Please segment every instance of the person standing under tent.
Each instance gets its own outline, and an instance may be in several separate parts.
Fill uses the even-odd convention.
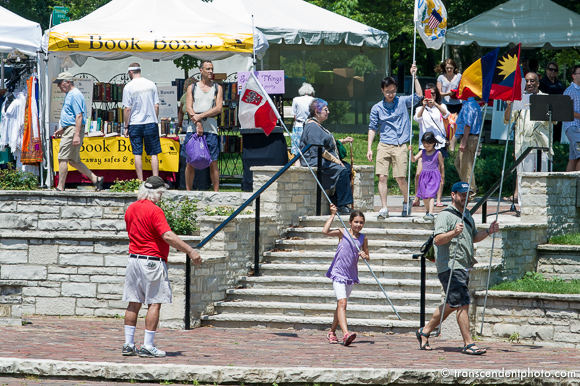
[[[469,183],[475,158],[478,148],[480,131],[482,130],[482,115],[480,106],[474,97],[469,97],[467,101],[464,101],[463,106],[457,118],[457,129],[455,135],[456,139],[460,143],[459,150],[455,159],[455,165],[461,181]],[[477,188],[475,180],[475,173],[471,179],[471,190],[473,195],[477,192]]]
[[[171,229],[167,222],[163,210],[156,205],[168,187],[159,176],[150,176],[139,188],[137,200],[128,207],[125,216],[126,227],[129,238],[129,257],[126,269],[126,276],[123,294],[123,301],[129,302],[125,315],[124,322],[125,341],[122,351],[122,356],[165,357],[166,353],[154,346],[154,338],[158,326],[161,303],[172,303],[172,294],[166,265],[170,246],[188,255],[194,265],[200,265],[202,261],[199,253],[179,238]],[[138,317],[142,304],[148,304],[148,309],[145,319],[144,342],[140,350],[136,349],[134,338]]]
[[[74,86],[73,75],[68,72],[61,72],[54,82],[62,92],[66,94],[61,113],[59,124],[59,129],[54,132],[54,138],[61,138],[58,156],[59,164],[59,180],[55,190],[60,191],[64,191],[68,170],[68,163],[75,168],[91,180],[97,191],[103,190],[104,177],[98,177],[81,161],[80,152],[84,137],[84,126],[86,119],[86,103],[84,97],[80,91]]]
[[[415,333],[421,350],[432,350],[428,341],[431,332],[435,330],[441,321],[441,312],[444,320],[453,312],[457,311],[457,322],[464,342],[463,353],[470,355],[480,355],[486,353],[485,349],[478,348],[472,339],[468,312],[471,301],[468,288],[469,280],[469,271],[477,261],[473,258],[475,253],[473,244],[481,241],[490,235],[499,231],[499,226],[496,221],[492,222],[488,229],[481,231],[477,231],[474,221],[469,211],[465,211],[464,218],[462,214],[469,199],[469,185],[464,182],[457,182],[452,187],[452,203],[438,215],[435,221],[434,241],[435,259],[439,280],[446,293],[451,275],[451,281],[446,303],[437,309],[428,323]]]
[[[416,77],[417,68],[414,63],[411,67],[411,73],[415,82],[415,95],[396,96],[398,85],[396,80],[392,77],[384,78],[381,82],[381,90],[384,96],[383,100],[374,105],[371,110],[368,134],[368,142],[367,159],[372,162],[373,158],[372,145],[377,131],[379,131],[380,139],[377,149],[376,164],[376,173],[379,177],[379,191],[382,207],[379,212],[379,218],[389,218],[389,213],[387,207],[387,182],[391,163],[393,168],[393,176],[396,180],[404,198],[402,216],[405,217],[409,215],[407,175],[408,156],[407,151],[407,144],[410,140],[412,135],[411,124],[408,109],[418,103],[423,95],[420,83]]]
[[[159,164],[158,155],[162,152],[160,143],[158,123],[159,109],[159,100],[157,88],[155,83],[141,76],[141,66],[137,63],[131,63],[128,69],[128,74],[131,80],[124,88],[122,101],[124,108],[124,112],[125,136],[129,136],[135,161],[135,167],[138,178],[143,182],[143,163],[142,156],[144,143],[146,152],[151,158],[151,166],[153,176],[159,176]]]
[[[569,140],[569,161],[566,170],[568,172],[580,171],[580,65],[574,65],[571,71],[572,81],[570,86],[565,90],[564,95],[570,96],[573,101],[574,109],[574,121],[563,122],[563,128]]]
[[[214,117],[221,113],[223,104],[223,89],[213,79],[214,67],[212,62],[208,60],[203,60],[200,67],[201,80],[187,87],[186,107],[190,119],[191,127],[188,131],[182,147],[182,155],[185,155],[185,146],[196,132],[198,137],[205,136],[206,141],[212,162],[210,164],[210,177],[215,192],[219,191],[219,184],[220,174],[218,166],[218,161],[220,150],[217,119]],[[195,168],[187,163],[185,171],[186,181],[186,188],[188,191],[192,190],[195,173]]]
[[[315,91],[311,84],[305,82],[298,91],[300,96],[294,98],[292,104],[292,110],[294,114],[294,121],[291,138],[291,152],[294,156],[298,154],[298,148],[305,123],[309,116],[310,110],[310,105],[314,99]]]

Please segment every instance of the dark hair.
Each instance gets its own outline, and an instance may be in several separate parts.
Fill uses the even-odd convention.
[[[353,221],[355,217],[362,217],[365,222],[366,220],[363,212],[359,210],[353,210],[350,215],[349,222],[351,222]]]
[[[433,132],[428,131],[424,133],[421,139],[421,142],[424,142],[430,144],[440,144],[442,143],[438,141],[433,133]]]
[[[324,108],[324,107],[328,106],[328,102],[320,98],[314,98],[310,105],[309,106],[309,117],[314,118],[316,113],[320,113]]]
[[[385,77],[381,82],[381,89],[383,89],[386,87],[392,85],[396,85],[394,86],[398,87],[398,84],[395,78],[391,77]]]
[[[199,68],[200,70],[204,68],[205,63],[212,63],[212,61],[210,60],[203,60],[200,64]]]
[[[546,70],[548,69],[550,65],[552,65],[556,66],[556,67],[559,71],[559,64],[558,66],[557,62],[553,61],[549,61],[546,66]]]
[[[435,102],[440,104],[442,99],[441,94],[437,86],[433,83],[428,83],[425,87],[425,89],[434,89],[435,91]]]
[[[454,67],[454,72],[456,75],[459,71],[456,63],[453,59],[449,58],[440,63],[438,67],[435,67],[435,72],[442,74],[446,73],[445,68],[448,63]]]
[[[570,74],[573,75],[571,74],[575,74],[576,71],[579,67],[580,69],[580,65],[574,65],[571,70]]]

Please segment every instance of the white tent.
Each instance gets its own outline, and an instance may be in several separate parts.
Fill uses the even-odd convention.
[[[0,20],[3,20],[0,24],[0,52],[9,52],[16,49],[27,55],[35,56],[37,51],[41,48],[42,32],[39,24],[28,20],[19,16],[12,12],[0,6]]]
[[[522,43],[522,48],[563,48],[580,46],[580,15],[549,0],[510,0],[447,31],[446,44],[451,45],[468,45],[474,42],[481,46],[494,47]]]

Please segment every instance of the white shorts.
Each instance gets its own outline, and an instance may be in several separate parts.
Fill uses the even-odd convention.
[[[129,258],[126,270],[126,278],[123,296],[123,301],[147,304],[151,304],[172,303],[172,293],[168,277],[166,264],[163,260],[159,261],[153,260],[133,258]]]
[[[349,284],[341,283],[334,281],[333,282],[333,286],[334,290],[337,300],[344,299],[348,299],[354,287],[354,284]]]

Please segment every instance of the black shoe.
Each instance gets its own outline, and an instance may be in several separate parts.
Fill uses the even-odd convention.
[[[94,183],[95,189],[95,191],[101,191],[103,190],[104,178],[104,177],[100,176],[102,177],[97,177],[97,181]]]
[[[342,207],[338,207],[337,212],[338,214],[343,215],[350,215],[350,214],[352,211],[352,209],[347,206],[340,206]]]

